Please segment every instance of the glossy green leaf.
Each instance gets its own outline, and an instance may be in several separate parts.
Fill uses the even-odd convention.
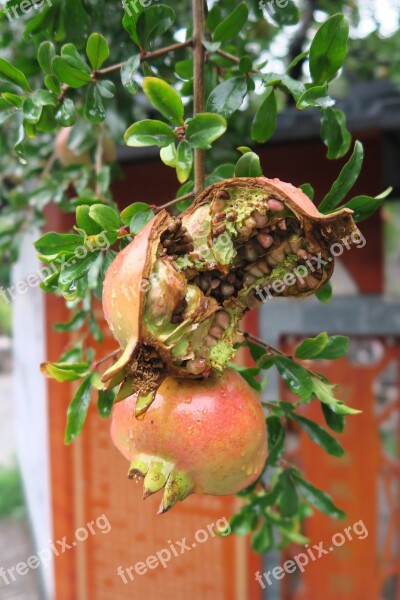
[[[342,433],[344,429],[345,423],[345,416],[336,413],[331,409],[329,405],[321,402],[320,404],[324,417],[326,424],[334,431],[338,433]]]
[[[124,138],[127,145],[134,147],[150,146],[155,145],[162,148],[171,144],[176,139],[174,134],[170,127],[167,124],[157,120],[149,120],[151,119],[137,122],[130,126],[125,133]]]
[[[312,200],[314,199],[315,193],[314,188],[308,183],[306,183],[299,186],[299,188]]]
[[[243,28],[247,21],[248,17],[248,9],[245,3],[242,2],[236,6],[232,12],[221,22],[217,26],[214,32],[213,39],[214,42],[225,42],[236,37]]]
[[[161,148],[160,153],[160,157],[163,163],[168,166],[174,168],[176,167],[177,163],[177,156],[176,147],[174,143],[171,144],[163,148]]]
[[[209,113],[200,113],[188,121],[186,132],[186,139],[192,148],[201,149],[206,149],[210,148],[212,143],[224,134],[227,128],[226,120],[220,115]]]
[[[28,82],[23,72],[18,69],[5,59],[0,57],[0,80],[6,81],[16,85],[26,92],[30,92],[32,91]]]
[[[269,14],[274,20],[277,23],[282,26],[290,26],[295,25],[298,23],[300,15],[299,10],[293,0],[284,0],[284,2],[279,0],[272,2],[265,2],[264,5]]]
[[[347,203],[343,208],[347,208],[354,211],[353,217],[356,222],[360,222],[372,216],[383,205],[384,201],[391,192],[393,188],[389,188],[384,192],[377,197],[363,196],[359,196],[354,198]]]
[[[246,74],[251,72],[253,68],[253,63],[251,57],[246,55],[241,58],[239,64],[239,69],[242,74]]]
[[[338,335],[329,337],[329,338],[325,347],[317,356],[318,360],[334,360],[340,358],[344,356],[348,353],[349,345],[349,338],[345,336]]]
[[[115,392],[111,390],[106,391],[100,390],[98,393],[98,401],[97,406],[98,412],[102,418],[107,418],[110,416],[113,407]]]
[[[139,16],[137,23],[137,34],[143,48],[147,50],[155,41],[159,37],[165,33],[173,24],[175,20],[175,12],[170,6],[163,4],[156,5],[152,5],[145,9]]]
[[[315,295],[319,301],[325,304],[329,302],[331,300],[333,293],[332,284],[328,281],[326,284],[315,293]]]
[[[142,87],[145,94],[156,109],[175,126],[182,125],[183,121],[184,109],[182,101],[180,96],[168,83],[161,79],[154,77],[146,77],[143,81]]]
[[[82,230],[88,235],[95,235],[100,233],[103,231],[103,227],[100,225],[90,217],[90,205],[79,205],[76,210],[76,219],[77,227]]]
[[[62,234],[54,232],[48,232],[39,238],[34,244],[35,249],[42,255],[47,256],[49,255],[56,256],[63,252],[73,252],[77,247],[82,245],[83,240],[82,237],[74,234]]]
[[[45,79],[44,80],[45,86],[53,93],[58,97],[61,93],[61,84],[55,76],[50,75],[46,75]]]
[[[116,210],[107,205],[101,204],[96,204],[91,206],[89,210],[89,215],[91,219],[101,226],[104,231],[109,231],[118,230],[120,226],[120,219],[119,215]]]
[[[90,402],[92,390],[91,378],[89,376],[84,379],[68,408],[67,415],[67,423],[65,435],[65,443],[70,444],[81,432],[86,419],[86,417]]]
[[[285,430],[279,417],[271,415],[266,418],[268,446],[268,455],[266,463],[266,466],[274,466],[279,461],[283,454],[285,447]]]
[[[40,107],[45,106],[54,106],[54,107],[58,105],[57,99],[47,90],[39,89],[34,92],[32,96],[32,100],[35,105]]]
[[[177,150],[177,154],[176,171],[178,180],[181,184],[185,182],[188,178],[192,168],[193,162],[193,154],[192,150],[187,141],[183,140],[179,144]]]
[[[264,99],[255,116],[252,127],[251,135],[252,139],[260,143],[266,142],[273,134],[276,128],[277,116],[277,104],[274,90],[270,88],[265,99]]]
[[[59,362],[55,363],[42,363],[40,367],[42,374],[51,379],[53,379],[59,382],[71,381],[75,381],[82,378],[87,372],[89,368],[89,363],[83,362],[76,363],[66,362]]]
[[[148,223],[153,219],[154,213],[150,210],[145,211],[139,211],[132,216],[130,223],[130,232],[135,235],[139,233],[147,223]]]
[[[109,57],[109,47],[106,38],[102,35],[98,33],[94,33],[88,38],[86,49],[86,53],[92,67],[95,71],[99,69],[102,65]]]
[[[39,121],[42,114],[42,107],[35,105],[30,97],[26,97],[23,103],[23,107],[22,107],[25,120],[32,124],[37,124]]]
[[[281,515],[285,518],[290,518],[294,516],[298,511],[299,501],[295,485],[291,475],[290,471],[285,471],[279,475],[279,481],[281,489],[280,500]]]
[[[336,103],[332,98],[327,95],[327,84],[308,88],[297,100],[296,106],[299,110],[303,110],[312,107],[316,107],[327,108],[332,106]]]
[[[97,85],[91,85],[87,90],[84,113],[86,117],[91,123],[98,124],[102,123],[106,117],[106,114],[103,102]]]
[[[323,84],[333,79],[343,63],[347,52],[347,43],[349,32],[349,22],[343,14],[336,14],[331,17],[321,25],[313,39],[310,50],[310,69],[313,80],[316,84]]]
[[[328,453],[334,456],[340,457],[344,455],[344,451],[339,442],[322,427],[313,421],[299,415],[293,414],[292,417],[302,428],[305,431],[312,441],[319,445]]]
[[[329,495],[314,486],[309,482],[303,479],[297,471],[292,470],[292,475],[296,482],[297,487],[306,500],[322,512],[334,518],[342,519],[346,516],[344,512],[336,507]]]
[[[338,414],[343,415],[353,415],[358,414],[362,411],[349,407],[341,401],[336,398],[334,394],[335,387],[315,377],[312,378],[313,393],[320,401],[329,405],[332,411]]]
[[[69,291],[70,287],[76,283],[79,279],[86,276],[92,265],[97,260],[97,253],[88,251],[84,258],[80,258],[76,257],[70,258],[61,271],[58,282],[60,289],[64,291]]]
[[[129,225],[134,215],[135,215],[141,212],[147,212],[151,210],[150,205],[140,202],[136,202],[123,210],[120,215],[121,221],[124,225]]]
[[[83,311],[79,311],[69,321],[65,323],[56,323],[53,327],[55,331],[62,332],[70,332],[79,330],[83,325],[86,319],[86,315],[87,313]]]
[[[65,97],[62,103],[55,116],[58,123],[64,127],[69,127],[73,126],[76,122],[76,111],[74,103],[71,99]]]
[[[352,137],[346,126],[346,117],[343,111],[330,108],[323,108],[321,111],[321,137],[328,150],[327,155],[328,159],[338,159],[346,155],[350,148]]]
[[[56,51],[53,43],[49,41],[45,41],[40,44],[37,56],[40,67],[42,69],[43,73],[47,75],[52,74],[52,66],[51,64],[53,59],[56,55]]]
[[[140,48],[140,43],[137,32],[137,22],[140,15],[146,9],[139,1],[133,8],[129,4],[125,4],[124,9],[124,14],[122,22],[123,26],[130,36],[133,42]]]
[[[346,196],[356,182],[361,171],[364,157],[364,151],[361,142],[357,141],[355,144],[354,151],[348,163],[344,166],[338,178],[334,183],[331,189],[322,201],[318,208],[320,212],[325,214],[334,210]]]
[[[227,80],[217,86],[210,94],[207,101],[207,110],[221,115],[226,118],[229,118],[242,104],[247,93],[247,83],[245,77],[235,77]]]
[[[295,357],[301,359],[311,359],[315,358],[326,348],[328,341],[328,336],[326,332],[324,332],[313,338],[309,338],[303,341],[296,349],[295,353]]]
[[[252,152],[248,152],[241,156],[236,165],[235,170],[235,177],[258,177],[263,175],[258,155]]]
[[[121,79],[122,83],[129,93],[134,94],[138,93],[138,87],[135,81],[135,76],[140,66],[140,54],[135,54],[128,59],[121,67]]]
[[[272,526],[270,522],[264,521],[259,529],[252,535],[251,540],[251,545],[253,550],[258,553],[263,554],[269,551],[273,547],[274,541],[273,542]]]
[[[66,84],[73,88],[79,88],[89,83],[92,83],[92,79],[89,73],[83,70],[78,69],[72,66],[63,58],[56,56],[52,62],[52,67],[54,72],[61,81]]]
[[[90,74],[91,70],[89,66],[82,58],[75,44],[67,43],[62,46],[61,51],[61,56],[70,66],[75,68],[79,70],[82,70],[89,74]]]
[[[304,400],[309,400],[313,391],[313,383],[310,375],[306,369],[305,369],[299,364],[287,357],[279,356],[275,358],[274,363],[278,370],[283,380],[292,392]]]

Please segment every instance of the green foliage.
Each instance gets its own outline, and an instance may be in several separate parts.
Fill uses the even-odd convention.
[[[22,484],[19,472],[16,468],[10,469],[5,469],[4,467],[0,467],[0,488],[2,492],[0,496],[0,518],[11,517],[18,518],[22,516],[24,512],[24,500]]]

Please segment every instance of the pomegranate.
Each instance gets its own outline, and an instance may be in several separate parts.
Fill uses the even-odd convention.
[[[234,354],[233,346],[238,325],[245,311],[257,306],[263,297],[256,290],[285,280],[271,295],[301,298],[316,292],[330,279],[335,263],[329,252],[330,245],[357,231],[349,209],[345,209],[323,216],[304,193],[290,184],[264,178],[234,178],[219,182],[206,189],[180,217],[173,217],[162,210],[117,257],[108,270],[104,283],[103,300],[104,313],[111,330],[122,348],[122,356],[102,376],[111,388],[119,385],[116,401],[136,393],[136,415],[143,415],[153,400],[157,389],[167,376],[195,378],[206,378],[213,372],[221,372]],[[304,265],[313,257],[320,258],[304,278],[293,277],[291,282],[284,277]]]
[[[227,368],[222,375],[214,374],[204,381],[174,378],[167,378],[159,388],[154,401],[143,418],[139,420],[135,417],[137,394],[113,405],[111,434],[114,444],[130,462],[129,476],[133,478],[144,477],[144,498],[164,488],[163,498],[158,513],[164,513],[192,493],[216,495],[227,495],[234,494],[256,481],[264,466],[267,452],[266,429],[263,411],[257,394],[240,375]]]

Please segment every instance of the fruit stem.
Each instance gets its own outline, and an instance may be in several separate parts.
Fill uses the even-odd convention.
[[[204,104],[204,68],[205,50],[203,44],[205,21],[205,4],[204,0],[192,0],[193,24],[193,45],[194,67],[194,76],[193,81],[194,89],[193,93],[194,97],[194,109],[193,116],[204,112],[205,108]],[[204,151],[196,149],[194,152],[194,188],[196,196],[204,189]]]

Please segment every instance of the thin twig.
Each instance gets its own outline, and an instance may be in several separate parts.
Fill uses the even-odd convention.
[[[204,58],[205,50],[203,44],[205,20],[204,0],[192,0],[193,24],[193,52],[194,74],[193,83],[194,89],[193,93],[194,101],[194,116],[205,111],[204,93]],[[196,196],[203,190],[204,186],[205,171],[204,166],[204,151],[196,149],[194,152],[194,187]]]
[[[102,364],[107,361],[114,358],[120,353],[120,349],[118,349],[109,354],[101,359],[97,361],[92,363],[92,369],[95,370]]]
[[[180,202],[190,198],[194,197],[194,192],[193,192],[186,194],[178,198],[176,198],[160,206],[155,206],[154,208],[154,212],[159,212],[164,209],[167,209],[175,205]]]
[[[55,149],[48,159],[45,165],[41,175],[41,179],[45,179],[50,173],[53,167],[58,155],[56,150]]]
[[[239,64],[241,59],[238,57],[232,54],[227,52],[220,49],[219,49],[215,52],[219,55],[227,59],[236,64]],[[261,74],[263,73],[259,70],[257,69],[253,69],[249,72],[256,74]]]
[[[246,339],[253,341],[264,348],[269,354],[274,355],[278,355],[286,357],[292,359],[291,356],[272,346],[265,341],[258,337],[254,335],[239,329],[238,332]]]

